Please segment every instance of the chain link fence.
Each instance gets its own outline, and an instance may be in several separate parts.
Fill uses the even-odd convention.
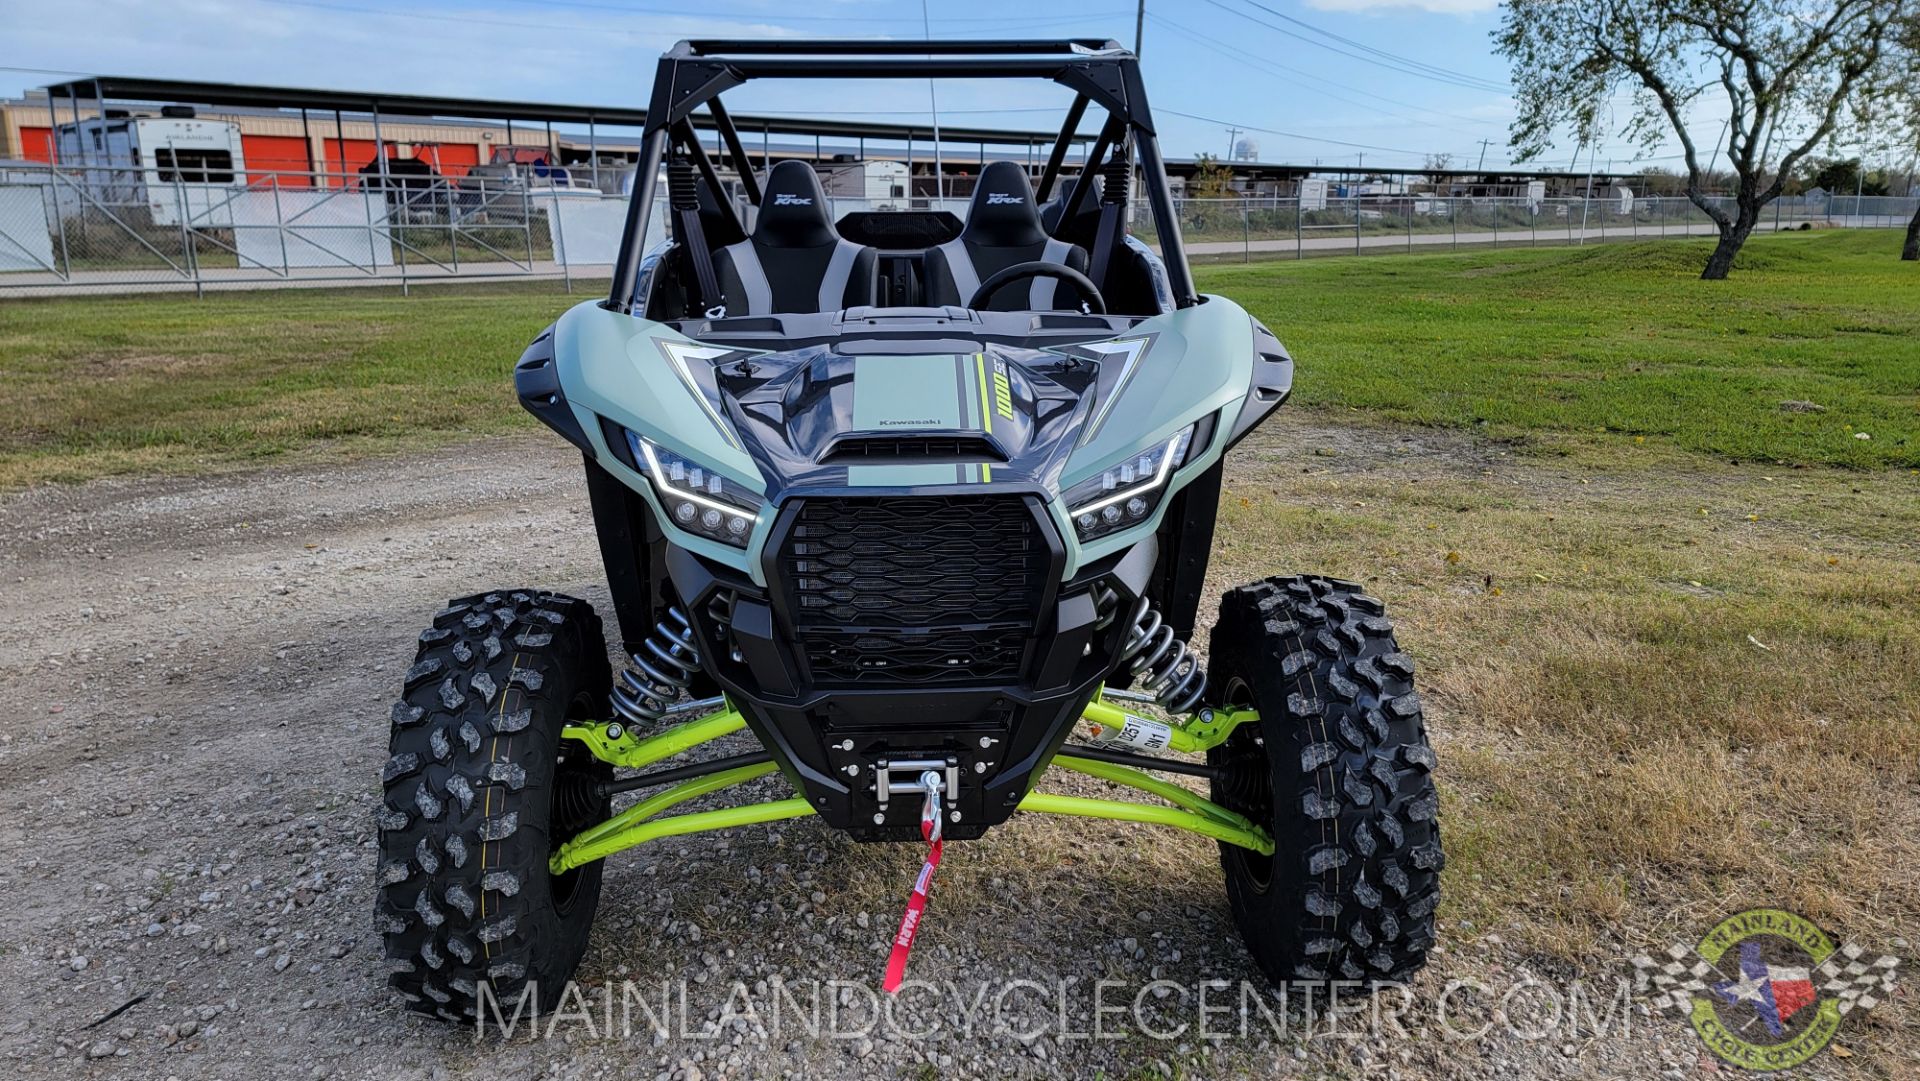
[[[1402,195],[1309,200],[1259,197],[1176,201],[1181,231],[1189,257],[1196,261],[1245,261],[1327,254],[1393,253],[1481,245],[1558,245],[1619,240],[1718,235],[1712,218],[1686,197],[1589,198],[1457,197]],[[1832,227],[1904,227],[1920,203],[1920,197],[1852,197],[1842,200],[1777,199],[1765,209],[1760,232]],[[1134,233],[1152,244],[1155,225],[1143,207],[1135,207]],[[1730,215],[1736,211],[1731,198],[1713,200]]]
[[[450,279],[607,277],[624,222],[626,199],[592,190],[536,186],[504,177],[355,177],[281,170],[247,179],[228,176],[161,178],[158,170],[116,165],[69,166],[0,165],[0,295],[249,288],[367,283],[402,285]]]
[[[252,288],[354,284],[411,284],[458,279],[605,279],[609,274],[625,219],[627,197],[509,177],[366,176],[280,171],[250,177],[123,166],[0,164],[0,295]],[[1201,262],[1423,250],[1474,245],[1531,245],[1714,234],[1712,221],[1687,198],[1481,198],[1408,195],[1316,199],[1253,197],[1175,202],[1189,257]],[[1779,199],[1769,206],[1762,229],[1904,226],[1920,200],[1910,197]],[[833,199],[832,214],[909,209],[908,200]],[[1142,203],[1129,214],[1134,233],[1150,245],[1156,241],[1153,217]],[[910,208],[966,212],[965,200],[918,200]],[[649,223],[648,247],[663,236],[662,214]]]

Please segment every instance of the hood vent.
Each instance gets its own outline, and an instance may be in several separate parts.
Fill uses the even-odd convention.
[[[990,440],[975,436],[943,436],[921,437],[887,436],[849,436],[836,441],[822,460],[822,464],[901,462],[952,462],[1007,461],[1005,454]]]

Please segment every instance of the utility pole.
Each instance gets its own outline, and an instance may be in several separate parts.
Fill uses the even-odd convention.
[[[1145,9],[1145,0],[1139,0],[1136,12],[1136,30],[1134,52],[1137,58],[1142,48],[1143,29]]]
[[[1476,172],[1484,173],[1484,165],[1486,153],[1491,140],[1487,139],[1480,140],[1481,152],[1476,170]]]
[[[933,209],[938,210],[945,196],[941,152],[941,141],[936,89],[934,80],[930,77],[928,81],[933,133],[935,196]],[[927,0],[922,0],[923,32],[926,39],[931,42],[930,19]],[[909,161],[909,184],[908,199],[911,204],[911,161]]]
[[[1239,134],[1241,134],[1243,129],[1239,129],[1235,127],[1230,127],[1226,129],[1229,136],[1225,160],[1229,162],[1234,161],[1235,151],[1235,145]]]

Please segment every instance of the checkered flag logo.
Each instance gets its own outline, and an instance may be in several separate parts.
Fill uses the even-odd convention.
[[[1864,1010],[1873,1008],[1892,990],[1899,961],[1896,957],[1884,955],[1870,961],[1865,960],[1866,951],[1859,946],[1847,944],[1835,950],[1815,971],[1815,978],[1821,997],[1832,996],[1838,999],[1838,1008],[1842,1016],[1856,1008]]]
[[[1868,961],[1864,948],[1850,943],[1837,948],[1813,973],[1820,998],[1835,997],[1840,1014],[1873,1008],[1892,991],[1900,959],[1886,954]],[[1709,977],[1721,978],[1719,971],[1682,943],[1669,948],[1662,960],[1644,954],[1633,959],[1639,991],[1652,993],[1648,1004],[1655,1009],[1668,1009],[1684,1014],[1691,1010],[1694,995],[1704,995],[1710,990]]]
[[[1643,992],[1652,991],[1650,1006],[1655,1009],[1670,1009],[1683,1014],[1691,1010],[1691,997],[1697,993],[1705,994],[1709,987],[1707,976],[1718,975],[1717,970],[1684,944],[1677,944],[1667,949],[1665,960],[1658,960],[1645,954],[1632,959],[1636,970],[1638,989]]]

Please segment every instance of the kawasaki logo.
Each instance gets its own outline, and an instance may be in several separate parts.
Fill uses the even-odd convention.
[[[987,205],[995,205],[1018,204],[1022,202],[1021,198],[1017,195],[1008,193],[996,193],[988,193]]]
[[[794,205],[811,206],[814,201],[810,198],[787,193],[781,193],[774,196],[774,206],[790,206]]]

